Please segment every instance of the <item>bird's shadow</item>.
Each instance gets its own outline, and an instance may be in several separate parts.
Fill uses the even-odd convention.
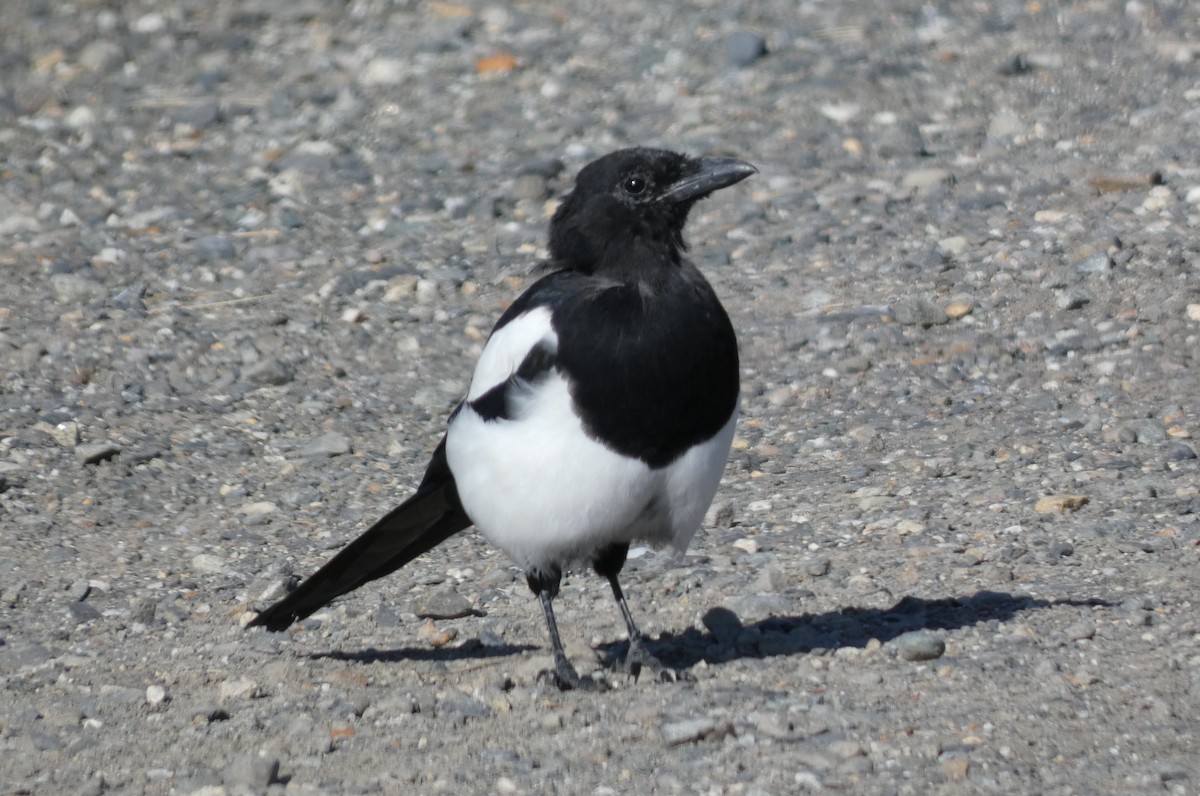
[[[424,661],[445,663],[462,660],[479,660],[510,656],[538,649],[538,646],[523,644],[486,644],[477,638],[472,638],[456,646],[447,646],[438,648],[428,647],[401,647],[385,650],[373,648],[351,651],[337,650],[311,653],[308,657],[312,659],[328,659],[366,663],[390,663]]]
[[[817,653],[848,647],[864,648],[872,638],[884,643],[913,630],[950,630],[988,622],[1006,623],[1022,612],[1064,606],[1112,606],[1110,602],[1100,599],[1062,599],[1046,600],[1000,592],[980,591],[968,596],[930,599],[908,596],[886,609],[850,607],[831,612],[793,616],[770,616],[757,622],[743,624],[733,611],[722,607],[710,609],[703,617],[704,631],[692,627],[681,633],[666,633],[647,645],[665,664],[681,669],[689,668],[702,661],[712,664],[743,658],[762,658],[772,656]],[[628,646],[626,641],[602,646],[610,661],[620,660]]]
[[[911,630],[950,630],[988,622],[1007,622],[1022,612],[1064,606],[1110,606],[1114,603],[1096,598],[1047,600],[1001,592],[980,591],[968,596],[931,599],[907,596],[888,609],[849,607],[832,612],[771,617],[745,624],[730,608],[712,608],[703,616],[704,631],[693,627],[679,633],[664,633],[646,645],[665,664],[682,670],[703,662],[714,664],[737,659],[803,654],[846,647],[864,647],[872,638],[885,643]],[[475,638],[453,647],[431,648],[403,647],[386,650],[371,648],[354,651],[337,650],[310,654],[309,658],[354,661],[362,663],[417,661],[445,662],[504,657],[542,648],[534,645],[497,643],[492,645]],[[628,647],[627,641],[604,644],[599,649],[610,665],[622,659]]]

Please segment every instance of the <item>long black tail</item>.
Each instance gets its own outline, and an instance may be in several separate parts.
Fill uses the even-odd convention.
[[[471,524],[460,502],[455,482],[446,461],[444,437],[436,450],[416,493],[377,522],[285,597],[263,611],[249,625],[263,626],[272,631],[282,631],[293,623],[310,615],[336,598],[370,581],[389,574]]]

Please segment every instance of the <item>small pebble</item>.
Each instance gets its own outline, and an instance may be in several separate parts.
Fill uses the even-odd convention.
[[[223,775],[223,781],[226,786],[238,788],[246,788],[261,792],[277,780],[280,764],[277,758],[254,754],[240,756],[225,768]]]
[[[1081,508],[1089,502],[1089,498],[1084,495],[1051,495],[1040,498],[1036,503],[1034,508],[1037,513],[1065,513],[1069,511],[1075,511]]]
[[[725,724],[718,724],[712,717],[701,717],[676,721],[661,724],[660,731],[663,741],[670,747],[714,737],[722,737],[729,732],[730,728]]]
[[[1079,309],[1091,302],[1091,297],[1086,292],[1076,289],[1067,289],[1060,293],[1056,299],[1056,305],[1059,309],[1066,310],[1074,310]]]
[[[732,547],[747,554],[756,554],[759,550],[759,545],[755,540],[748,538],[740,538],[732,543]]]
[[[280,386],[291,382],[295,377],[295,371],[290,365],[274,357],[265,357],[244,370],[243,375],[249,382],[264,386]]]
[[[965,300],[957,300],[949,303],[945,309],[945,313],[951,318],[957,320],[969,315],[974,309],[972,302]]]
[[[768,49],[766,41],[761,35],[752,32],[740,31],[728,35],[725,40],[725,46],[726,58],[732,66],[741,68],[749,66],[768,54]]]
[[[365,86],[390,86],[399,84],[404,80],[407,67],[403,59],[387,57],[377,57],[367,62],[359,74],[359,81]]]
[[[914,662],[932,660],[939,658],[945,653],[946,646],[944,640],[930,631],[924,630],[917,630],[904,633],[897,637],[894,642],[900,657],[905,660]]]
[[[734,521],[735,516],[734,505],[732,501],[725,501],[715,502],[711,505],[706,513],[704,524],[707,527],[722,529],[731,527]]]
[[[911,297],[896,301],[890,307],[891,314],[898,324],[909,326],[920,326],[925,328],[946,323],[950,320],[945,310],[932,301],[922,297]]]
[[[965,253],[969,247],[969,243],[968,239],[962,236],[952,236],[943,239],[938,242],[938,248],[947,255],[951,257],[958,257]]]
[[[83,465],[89,465],[112,459],[120,453],[123,448],[112,442],[102,442],[100,443],[88,443],[77,446],[74,452],[76,460]]]
[[[434,590],[421,596],[415,603],[413,611],[420,618],[440,620],[453,619],[468,616],[474,613],[472,603],[452,588],[447,587]]]
[[[85,305],[101,300],[107,296],[107,290],[103,284],[95,279],[76,273],[55,273],[50,276],[50,283],[57,301],[64,305]]]
[[[202,553],[194,556],[191,561],[192,569],[199,573],[214,574],[222,573],[226,571],[226,563],[221,557],[212,554]]]
[[[192,244],[192,251],[205,261],[219,261],[230,260],[236,256],[236,248],[232,239],[225,236],[212,235],[199,237]]]
[[[908,191],[915,192],[919,195],[932,193],[933,189],[946,185],[952,184],[954,180],[953,174],[950,170],[940,167],[926,167],[906,172],[900,181],[900,187]]]
[[[1075,264],[1074,268],[1078,273],[1086,275],[1093,275],[1107,272],[1112,268],[1113,262],[1107,253],[1099,252],[1088,257]]]
[[[1188,444],[1178,440],[1174,440],[1167,446],[1166,457],[1168,461],[1175,461],[1179,462],[1191,460],[1197,458],[1197,454],[1193,448]]]
[[[1095,623],[1089,620],[1083,620],[1070,625],[1065,629],[1064,634],[1068,640],[1074,641],[1090,639],[1096,634],[1096,627]]]
[[[351,443],[345,435],[337,432],[329,432],[308,442],[299,450],[303,456],[319,458],[345,455],[352,452]]]
[[[230,700],[253,698],[261,695],[260,686],[254,681],[247,678],[234,678],[236,679],[222,681],[218,687],[218,700],[223,703]]]
[[[805,574],[810,577],[823,577],[829,573],[831,566],[831,561],[827,558],[820,558],[807,561],[804,567]]]

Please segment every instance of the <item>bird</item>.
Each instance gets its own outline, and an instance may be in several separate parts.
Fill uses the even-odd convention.
[[[603,676],[580,676],[564,651],[553,607],[565,572],[590,568],[608,581],[630,639],[621,668],[636,680],[645,669],[664,682],[685,675],[664,667],[650,651],[634,620],[618,578],[633,543],[686,550],[715,495],[732,443],[740,400],[738,344],[733,326],[714,289],[689,258],[683,232],[690,211],[699,200],[757,173],[757,167],[733,157],[696,157],[664,149],[637,147],[613,151],[585,165],[550,220],[545,272],[502,313],[481,351],[465,396],[453,410],[416,491],[281,599],[258,613],[248,624],[279,632],[361,585],[387,575],[472,525],[523,570],[526,582],[541,605],[553,653],[553,667],[540,675],[564,691],[609,688]]]

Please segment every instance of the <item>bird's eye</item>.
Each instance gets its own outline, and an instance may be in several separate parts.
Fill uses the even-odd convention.
[[[621,186],[626,193],[633,195],[641,194],[647,188],[647,181],[642,175],[635,175],[625,179]]]

